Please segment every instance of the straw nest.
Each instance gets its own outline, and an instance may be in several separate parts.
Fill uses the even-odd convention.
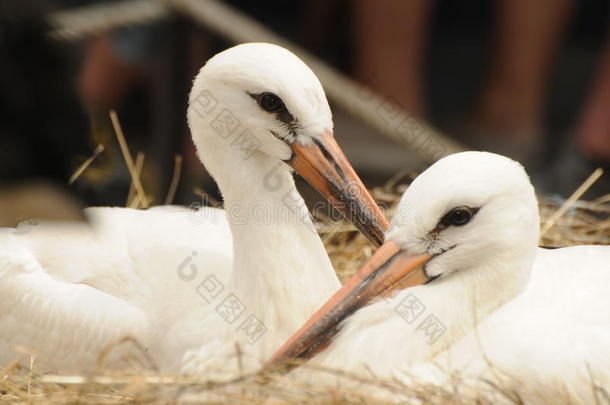
[[[262,403],[268,400],[270,395],[280,403],[299,404],[304,402],[341,404],[348,403],[385,403],[377,394],[381,390],[385,393],[410,402],[416,400],[421,403],[471,403],[472,397],[467,399],[456,392],[455,387],[407,386],[374,380],[361,380],[348,376],[358,383],[360,389],[356,392],[348,389],[320,389],[316,384],[286,385],[281,383],[261,384],[247,376],[228,382],[218,382],[206,381],[205,377],[195,379],[182,376],[164,376],[147,371],[141,350],[136,342],[122,342],[133,345],[135,354],[132,359],[131,371],[110,371],[101,369],[93,374],[80,376],[44,375],[37,374],[36,367],[24,367],[23,362],[10,364],[0,371],[0,403],[38,403],[42,404],[89,403],[111,404],[128,403],[157,403],[176,402],[180,396],[180,402],[213,403]],[[569,200],[565,201],[547,197],[540,197],[540,203],[543,233],[541,240],[541,246],[565,246],[581,244],[610,244],[610,195],[589,202]],[[372,246],[347,223],[318,218],[318,229],[341,281],[346,280],[373,251]],[[371,191],[376,199],[386,207],[389,217],[407,186],[404,179],[395,179],[384,186]],[[521,403],[521,399],[510,392],[504,392],[497,387],[490,387],[490,391],[480,392],[477,399],[478,403],[494,403],[498,394],[506,401],[512,403]],[[599,397],[608,400],[605,390]],[[549,398],[549,403],[555,402],[558,398]]]

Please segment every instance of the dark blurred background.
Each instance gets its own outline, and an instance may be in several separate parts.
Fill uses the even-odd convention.
[[[520,160],[529,170],[539,190],[567,197],[596,167],[610,168],[610,2],[606,0],[521,0],[473,1],[381,0],[225,1],[316,55],[344,73],[390,99],[421,121],[429,123],[469,148],[496,151]],[[194,154],[185,121],[186,101],[192,77],[211,55],[233,45],[180,13],[172,13],[161,20],[129,25],[70,41],[50,37],[49,15],[56,11],[121,2],[72,0],[4,2],[0,4],[0,224],[38,215],[78,215],[80,205],[127,205],[131,181],[107,112],[116,109],[134,158],[140,152],[143,184],[154,204],[164,204],[174,170],[176,153],[183,156],[180,183],[172,202],[186,205],[198,199],[196,188],[214,197],[217,191]],[[399,171],[421,171],[428,164],[414,152],[375,132],[331,102],[335,119],[335,133],[344,150],[369,187],[382,184]],[[590,199],[610,192],[610,182],[606,173],[586,195]],[[101,143],[105,148],[70,186],[68,180]]]

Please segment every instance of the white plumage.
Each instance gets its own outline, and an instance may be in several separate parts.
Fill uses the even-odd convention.
[[[391,380],[430,382],[475,396],[491,389],[490,381],[509,392],[517,392],[528,404],[541,398],[591,403],[596,392],[591,382],[610,384],[610,246],[582,246],[551,250],[537,247],[539,235],[539,219],[535,193],[522,167],[508,158],[483,152],[463,152],[440,160],[419,176],[407,190],[399,205],[386,239],[398,245],[404,253],[430,255],[424,270],[430,283],[408,288],[359,310],[343,322],[342,329],[328,348],[311,360],[312,364]],[[467,223],[457,226],[443,220],[455,207],[471,207],[475,213]],[[468,382],[453,386],[450,378],[456,374]],[[496,390],[498,400],[508,400]]]
[[[269,44],[243,44],[216,55],[200,70],[190,95],[188,117],[193,139],[203,163],[220,186],[226,210],[204,208],[195,212],[176,207],[161,207],[143,211],[119,208],[91,208],[86,211],[92,225],[56,224],[26,225],[0,231],[0,366],[16,358],[16,344],[37,351],[36,364],[43,369],[90,370],[101,349],[127,334],[142,343],[156,363],[163,371],[191,371],[220,364],[226,366],[226,356],[234,355],[237,347],[255,364],[267,357],[340,285],[304,203],[296,189],[289,164],[301,164],[296,170],[325,191],[325,180],[334,184],[325,196],[339,200],[344,192],[349,208],[362,213],[366,191],[332,139],[332,116],[322,88],[312,71],[288,50]],[[351,192],[335,179],[337,169],[344,181],[361,187]],[[381,218],[380,211],[357,223],[367,230],[367,221]],[[306,162],[322,155],[317,165]],[[281,99],[280,104],[267,94],[272,93]],[[348,193],[362,193],[357,198]]]
[[[21,348],[39,352],[35,364],[47,368],[68,371],[90,369],[104,346],[126,336],[134,338],[149,348],[175,315],[202,303],[195,290],[196,285],[182,280],[178,273],[178,264],[197,250],[194,261],[199,269],[217,269],[217,275],[225,280],[229,276],[232,261],[231,236],[223,211],[211,208],[202,209],[209,219],[196,224],[191,221],[186,209],[178,207],[159,207],[143,211],[119,208],[89,208],[84,211],[91,224],[23,223],[17,229],[0,229],[0,365],[24,356],[14,349]],[[164,314],[168,319],[157,319],[157,314]]]

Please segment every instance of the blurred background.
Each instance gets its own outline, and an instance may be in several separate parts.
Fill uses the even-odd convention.
[[[212,3],[257,21],[369,90],[338,96],[321,77],[329,96],[335,119],[335,137],[369,188],[384,183],[397,174],[408,176],[424,169],[435,156],[391,138],[397,110],[405,113],[413,125],[443,143],[448,137],[447,150],[480,149],[505,154],[524,163],[539,190],[566,198],[599,166],[607,171],[584,197],[595,198],[610,192],[610,0],[498,0],[494,1],[362,0],[257,1],[217,0]],[[188,205],[201,199],[202,191],[213,201],[218,192],[194,154],[185,120],[187,96],[193,76],[209,57],[235,43],[212,25],[220,24],[241,35],[240,42],[250,41],[242,20],[215,16],[208,0],[161,1],[26,0],[0,2],[0,225],[10,225],[29,217],[79,218],[81,206],[101,205],[136,206],[131,178],[108,113],[115,109],[151,205],[170,202]],[[186,9],[202,10],[211,23],[205,24]],[[349,107],[354,98],[360,99],[362,114]],[[367,104],[378,125],[365,118]]]

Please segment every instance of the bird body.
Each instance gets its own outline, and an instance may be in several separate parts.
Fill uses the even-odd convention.
[[[12,361],[16,344],[36,352],[39,367],[80,371],[90,369],[102,348],[127,335],[139,341],[156,367],[164,371],[195,371],[226,363],[226,356],[239,354],[254,366],[270,355],[340,285],[304,202],[296,189],[292,173],[295,169],[374,242],[379,244],[387,222],[334,140],[332,117],[323,89],[313,72],[292,53],[276,45],[251,43],[235,46],[211,58],[196,76],[189,101],[188,121],[199,157],[218,184],[226,209],[201,208],[198,212],[168,206],[146,211],[100,207],[88,211],[92,224],[24,226],[3,230],[0,248],[0,364]]]
[[[7,228],[0,231],[0,336],[0,365],[23,356],[15,351],[15,345],[37,351],[37,361],[51,369],[79,370],[90,369],[104,346],[128,335],[149,348],[162,334],[164,325],[170,325],[182,314],[203,302],[196,290],[197,284],[180,273],[180,263],[191,256],[197,269],[207,269],[226,284],[232,265],[231,234],[223,211],[206,207],[194,212],[180,207],[157,207],[144,211],[125,208],[104,208],[85,209],[89,223],[24,223],[13,229]],[[208,216],[209,220],[196,223],[190,220],[194,214],[198,219]]]
[[[475,396],[489,390],[492,382],[533,402],[546,398],[591,402],[597,394],[592,382],[607,382],[610,365],[610,246],[580,246],[551,250],[537,247],[539,236],[539,218],[534,190],[520,165],[502,156],[481,152],[464,152],[441,159],[415,179],[402,198],[385,240],[388,248],[382,247],[363,268],[369,274],[391,273],[404,278],[418,272],[423,273],[423,282],[374,300],[348,317],[327,317],[334,309],[321,310],[290,341],[297,348],[313,330],[323,329],[323,325],[339,324],[340,330],[328,348],[309,361],[312,365],[354,373],[362,376],[408,383],[431,383]],[[424,265],[402,265],[399,258],[423,254]],[[289,345],[278,353],[295,353]],[[294,371],[296,378],[308,371]],[[465,383],[454,384],[456,375]],[[348,290],[335,295],[351,296]],[[319,338],[313,345],[325,345]]]
[[[567,248],[548,250],[542,248],[538,250],[530,281],[525,291],[481,321],[476,330],[468,334],[434,360],[442,370],[456,372],[481,386],[481,379],[494,379],[509,390],[517,393],[533,402],[593,403],[604,397],[599,387],[608,387],[610,383],[610,300],[608,295],[610,279],[610,249],[606,246],[576,246]],[[432,381],[440,382],[446,380],[446,374],[442,377],[436,372]]]
[[[347,320],[339,334],[327,350],[312,359],[312,364],[330,369],[345,370],[384,379],[401,379],[407,383],[411,379],[445,385],[455,373],[465,380],[475,380],[503,375],[507,387],[535,390],[550,386],[553,391],[562,385],[588,396],[592,378],[608,382],[607,371],[610,367],[610,313],[610,248],[603,246],[576,246],[550,250],[538,247],[529,283],[519,294],[486,314],[481,313],[481,306],[468,283],[442,286],[436,282],[400,291],[390,299],[382,299],[360,310]]]

